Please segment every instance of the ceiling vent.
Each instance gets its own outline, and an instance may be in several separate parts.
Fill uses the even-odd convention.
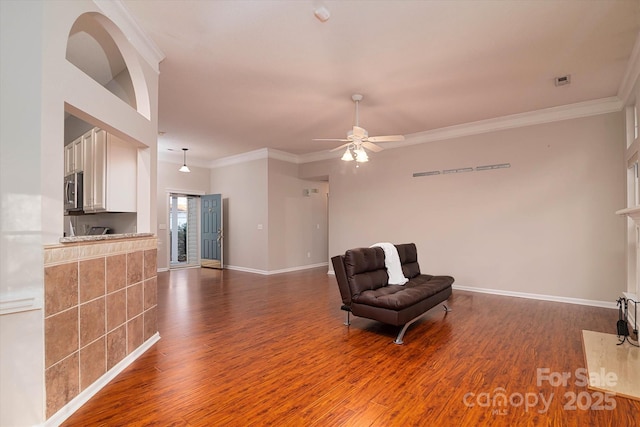
[[[571,80],[571,76],[570,75],[567,75],[558,77],[554,78],[555,86],[562,86],[570,84]]]

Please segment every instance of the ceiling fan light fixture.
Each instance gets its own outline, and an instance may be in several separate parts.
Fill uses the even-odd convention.
[[[180,173],[181,172],[189,173],[190,171],[189,167],[186,164],[186,153],[188,149],[186,148],[182,148],[183,152],[183,164],[179,169]]]
[[[351,161],[355,160],[351,151],[349,147],[346,148],[345,152],[341,158],[341,160],[346,161]]]
[[[368,156],[366,152],[363,148],[362,149],[361,147],[354,150],[355,158],[356,162],[362,163],[364,162],[368,162],[369,160]]]
[[[397,135],[375,136],[370,137],[367,130],[359,126],[359,103],[364,97],[360,94],[355,94],[351,97],[355,104],[355,124],[347,133],[347,138],[331,139],[314,139],[314,141],[335,141],[345,143],[329,151],[332,152],[340,150],[344,147],[348,147],[341,158],[342,161],[355,161],[359,163],[369,162],[369,158],[367,153],[364,148],[377,153],[385,148],[375,144],[379,142],[389,142],[404,141],[404,135]]]

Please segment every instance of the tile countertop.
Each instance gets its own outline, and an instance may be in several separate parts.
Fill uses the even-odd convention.
[[[123,234],[117,234],[95,235],[91,235],[68,237],[63,237],[59,239],[59,243],[72,243],[85,242],[102,241],[124,239],[153,237],[156,236],[152,233],[125,233]]]

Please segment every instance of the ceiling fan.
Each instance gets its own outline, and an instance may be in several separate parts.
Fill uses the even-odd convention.
[[[355,124],[352,129],[347,134],[347,139],[314,139],[314,141],[332,141],[343,142],[345,143],[329,151],[336,151],[346,147],[346,151],[342,157],[343,161],[350,161],[365,162],[369,160],[365,148],[374,152],[378,152],[384,149],[375,143],[383,142],[395,142],[404,140],[404,135],[393,135],[369,137],[367,131],[363,128],[359,126],[359,102],[363,100],[363,95],[359,94],[355,94],[351,97],[355,104]]]

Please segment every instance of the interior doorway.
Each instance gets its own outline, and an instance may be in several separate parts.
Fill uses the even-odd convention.
[[[199,197],[190,195],[176,194],[171,193],[169,199],[169,214],[170,268],[178,268],[199,266],[199,241],[198,218],[199,209],[198,207]]]

